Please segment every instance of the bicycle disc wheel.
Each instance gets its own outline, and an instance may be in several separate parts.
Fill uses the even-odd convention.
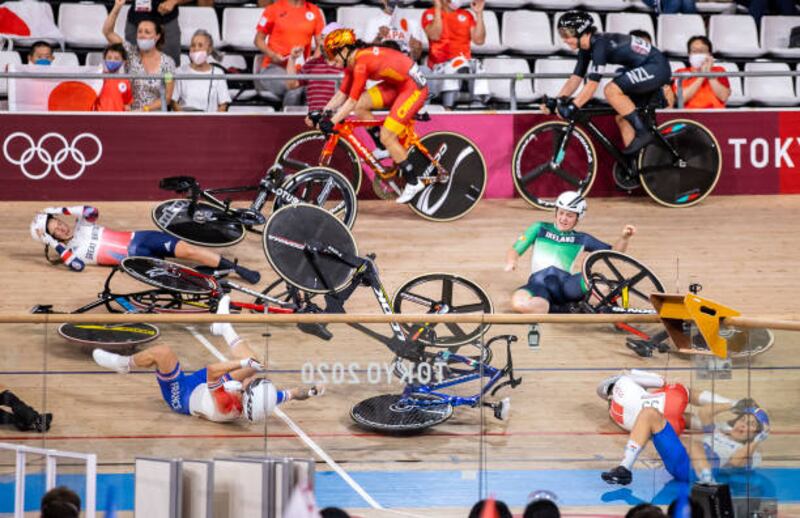
[[[155,287],[170,291],[187,294],[202,295],[208,294],[218,289],[218,285],[213,277],[206,276],[191,268],[164,260],[147,257],[138,257],[134,256],[125,258],[120,262],[120,268],[126,273],[135,279]]]
[[[681,157],[681,163],[676,163],[670,151],[657,142],[644,148],[639,157],[639,166],[641,182],[646,191],[656,202],[669,207],[686,207],[699,203],[712,192],[720,177],[722,158],[719,145],[714,135],[704,126],[692,120],[676,119],[667,122],[659,126],[658,131]]]
[[[351,229],[357,216],[357,197],[350,182],[340,173],[328,167],[315,166],[292,175],[282,184],[281,188],[302,202],[318,206],[326,210],[345,223]],[[290,203],[287,199],[281,196],[276,196],[273,206],[273,212]]]
[[[426,219],[434,221],[451,221],[462,217],[472,210],[481,198],[485,189],[487,178],[487,170],[484,158],[480,151],[472,141],[461,135],[450,132],[434,132],[426,135],[420,139],[421,143],[450,175],[446,183],[433,182],[414,198],[408,205],[413,212]]]
[[[413,278],[402,285],[396,292],[392,300],[393,313],[417,314],[421,313],[444,314],[484,314],[493,312],[492,302],[487,293],[475,283],[463,277],[445,273],[430,273]],[[439,347],[449,347],[461,345],[477,340],[490,328],[489,324],[463,324],[451,323],[426,325],[422,322],[418,324],[401,324],[406,334],[428,346]]]
[[[346,225],[325,210],[313,205],[306,204],[287,205],[274,213],[267,222],[262,238],[263,248],[267,259],[272,267],[285,281],[301,290],[316,293],[327,293],[340,290],[349,282],[355,272],[355,268],[332,255],[319,253],[311,254],[310,247],[320,250],[331,247],[340,253],[355,257],[357,253],[355,240]]]
[[[140,312],[171,314],[189,314],[208,313],[211,307],[210,298],[206,295],[189,294],[170,292],[163,290],[149,290],[128,295],[127,300],[133,306]]]
[[[609,250],[602,250],[590,254],[584,262],[582,270],[585,285],[591,288],[589,303],[596,309],[601,311],[605,308],[617,307],[632,312],[652,312],[652,305],[649,298],[650,293],[660,293],[664,292],[663,284],[649,268],[640,262],[623,253]]]
[[[436,404],[443,399],[432,395],[415,394],[406,398],[398,394],[384,394],[363,400],[352,407],[350,413],[351,417],[358,426],[367,430],[393,434],[410,434],[417,433],[443,422],[450,418],[454,412],[451,404],[443,402]],[[416,405],[417,401],[424,404]]]
[[[574,127],[562,157],[556,155],[569,124],[558,121],[549,121],[536,126],[523,135],[516,147],[512,160],[512,176],[516,190],[525,201],[537,208],[547,210],[554,209],[556,197],[564,191],[573,190],[586,197],[594,182],[597,170],[596,152],[589,136],[580,127]]]
[[[243,239],[245,234],[244,225],[227,215],[224,210],[204,202],[197,202],[196,206],[195,217],[190,216],[188,210],[191,201],[187,199],[172,199],[159,204],[151,211],[151,217],[158,228],[167,233],[195,245],[213,247],[225,247],[235,245]]]
[[[301,133],[288,141],[277,154],[275,163],[281,165],[286,173],[291,174],[298,172],[313,166],[321,165],[330,167],[342,173],[351,183],[355,192],[359,192],[361,186],[363,175],[361,163],[355,151],[345,140],[339,139],[328,163],[321,163],[321,154],[328,137],[319,131],[315,130]]]

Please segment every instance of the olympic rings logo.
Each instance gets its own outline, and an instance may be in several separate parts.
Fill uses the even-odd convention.
[[[92,133],[82,133],[73,138],[70,143],[62,134],[52,132],[48,133],[39,138],[37,142],[25,132],[14,132],[5,139],[3,146],[3,153],[6,160],[12,164],[19,166],[22,173],[31,180],[39,180],[46,177],[53,169],[59,177],[65,180],[74,180],[81,176],[87,167],[93,165],[99,161],[102,156],[103,148],[100,139]],[[97,148],[95,155],[90,159],[77,147],[78,143],[86,139],[93,141]],[[27,143],[27,148],[17,157],[12,157],[9,151],[10,144],[19,138]],[[36,158],[47,166],[43,172],[36,174],[30,172],[27,167]],[[76,173],[65,173],[61,167],[70,157],[79,167]],[[44,144],[51,139],[58,141],[63,147],[53,154],[45,148]]]

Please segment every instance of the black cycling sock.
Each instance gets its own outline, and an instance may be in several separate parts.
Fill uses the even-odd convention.
[[[637,136],[647,132],[648,128],[647,127],[642,120],[638,112],[635,110],[629,114],[622,117],[629,122],[635,131]]]
[[[261,277],[259,272],[249,269],[223,257],[220,257],[220,261],[217,268],[228,270],[233,270],[243,279],[251,284],[255,284],[259,282]]]
[[[1,409],[0,410],[0,424],[11,424],[15,422],[13,414],[12,414]]]
[[[23,431],[31,429],[34,425],[36,419],[39,415],[34,409],[25,403],[9,390],[0,393],[0,405],[6,406],[11,408],[13,415],[13,421],[16,427]]]
[[[418,183],[418,175],[415,171],[413,164],[407,159],[398,164],[398,168],[402,177],[406,180],[406,183],[410,184],[414,184]]]
[[[217,266],[218,269],[227,270],[234,270],[236,266],[237,265],[233,262],[221,256],[219,262]]]
[[[384,146],[380,139],[380,127],[378,126],[367,127],[367,131],[370,136],[378,149],[386,150]]]

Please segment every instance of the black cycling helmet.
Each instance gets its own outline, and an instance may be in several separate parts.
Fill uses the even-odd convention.
[[[577,37],[581,36],[589,30],[594,27],[594,21],[591,15],[588,12],[572,10],[565,13],[558,19],[558,29],[560,34],[563,29],[573,34]]]

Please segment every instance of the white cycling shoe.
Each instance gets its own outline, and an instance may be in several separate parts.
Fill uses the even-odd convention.
[[[418,182],[413,184],[407,183],[404,189],[400,196],[394,201],[399,204],[404,204],[410,202],[420,192],[425,189],[426,185],[420,181],[416,181]]]
[[[388,150],[380,148],[375,148],[372,152],[372,156],[375,160],[380,161],[390,158],[390,154]]]

